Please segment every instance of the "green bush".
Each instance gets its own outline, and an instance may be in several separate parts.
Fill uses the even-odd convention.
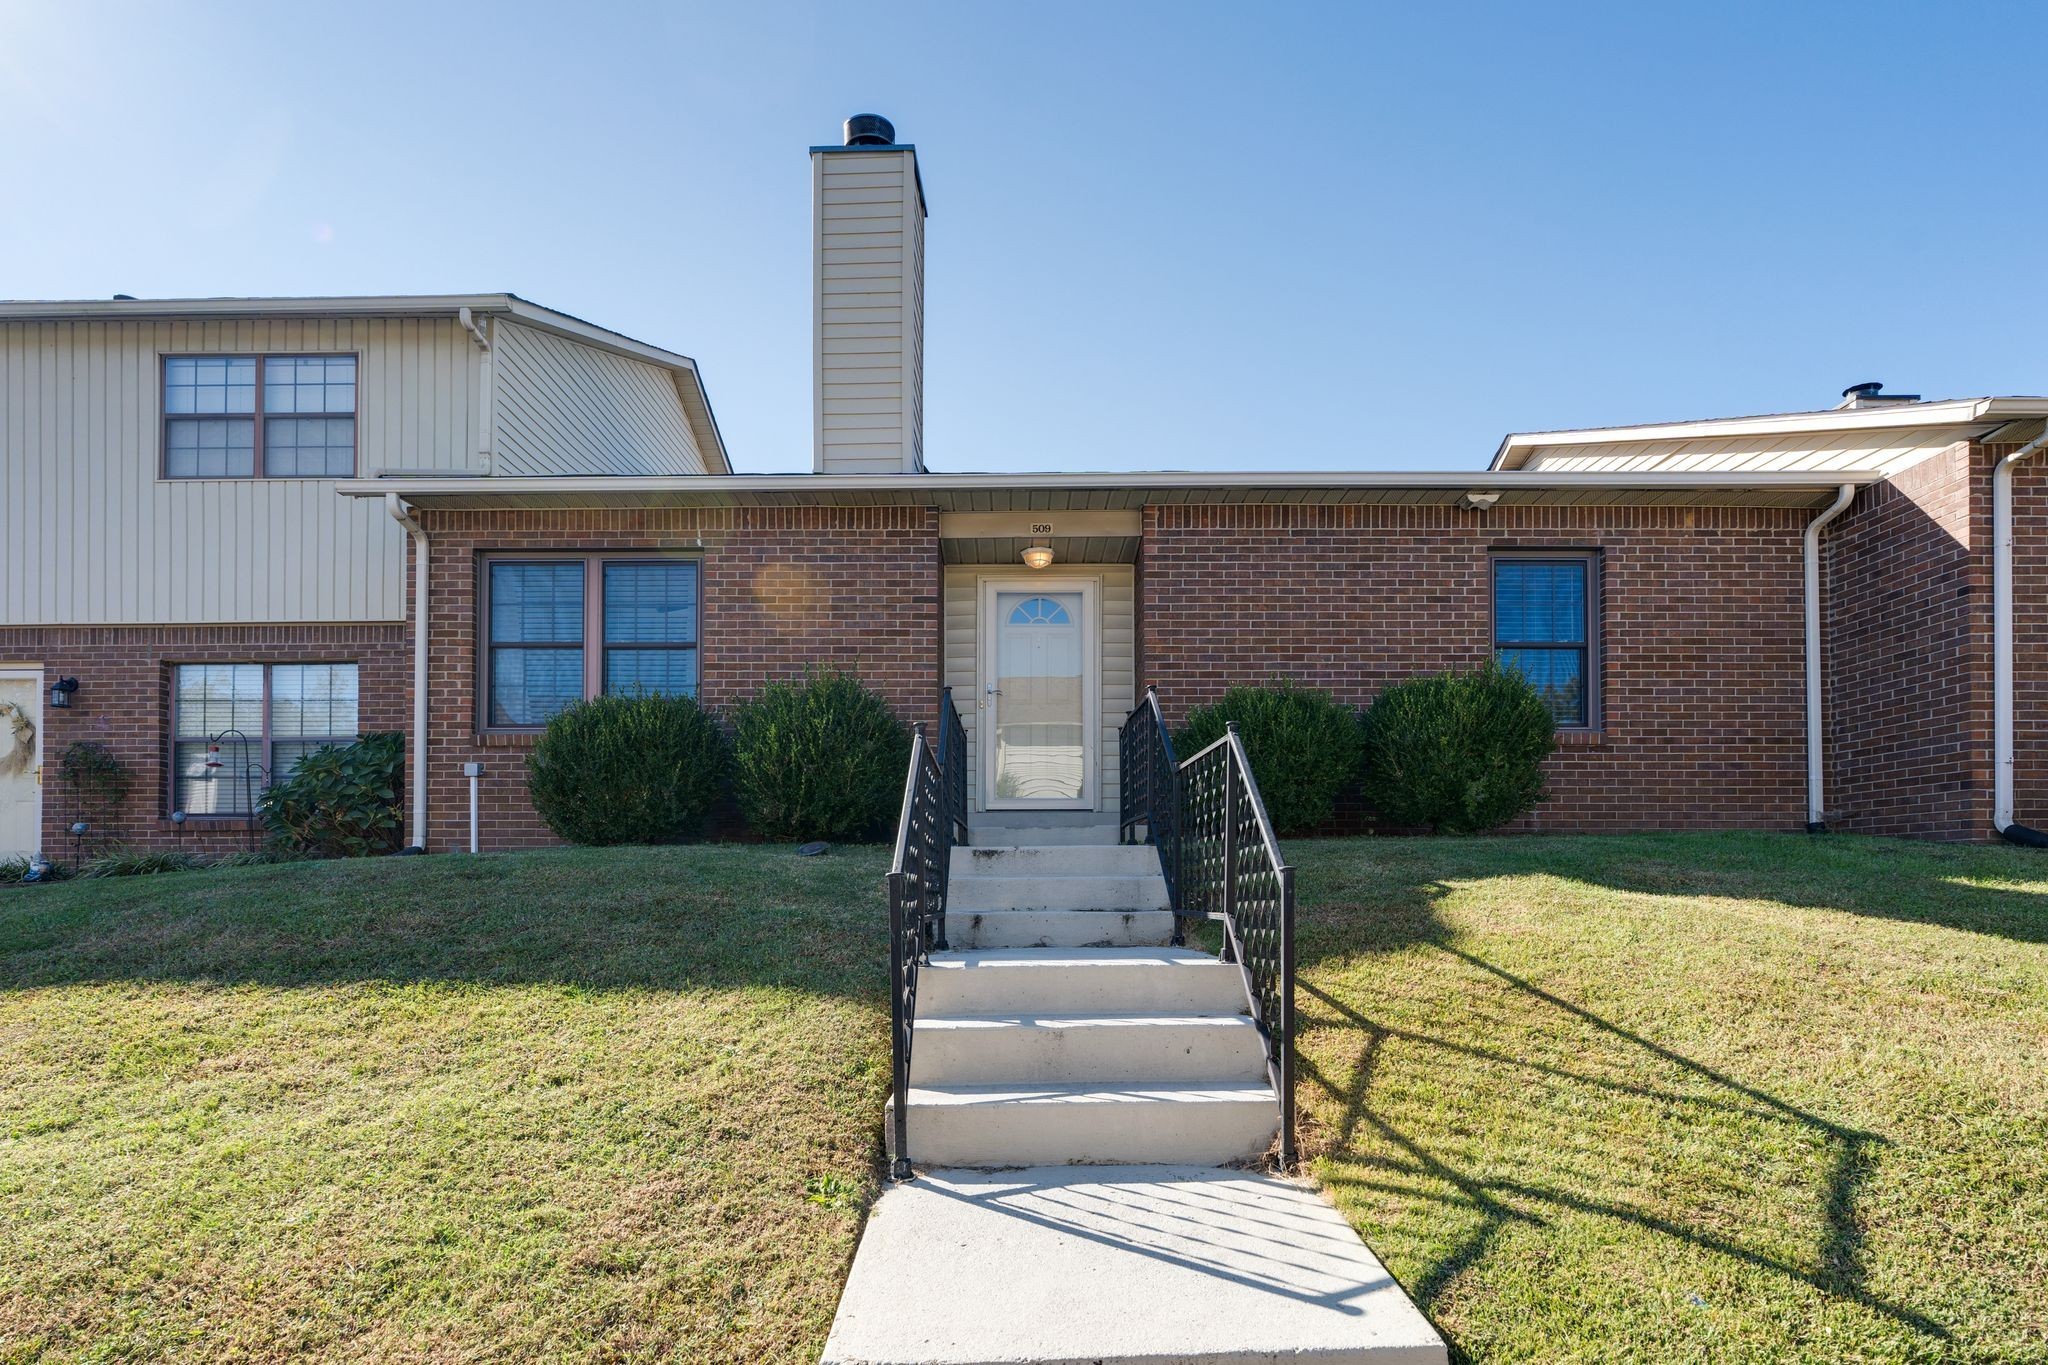
[[[404,737],[399,731],[366,734],[353,744],[318,748],[305,756],[289,777],[269,787],[259,800],[259,812],[277,848],[317,856],[367,856],[395,851],[403,834],[399,795],[403,779]]]
[[[769,839],[858,841],[887,835],[898,814],[910,747],[910,734],[877,696],[849,674],[811,673],[798,683],[774,682],[734,710],[735,791],[742,814],[753,831]]]
[[[1555,746],[1554,718],[1538,692],[1520,672],[1491,661],[1472,673],[1448,672],[1411,679],[1385,689],[1363,715],[1366,799],[1387,823],[1404,827],[1423,826],[1439,833],[1472,833],[1497,827],[1533,808],[1545,796],[1541,765]]]
[[[567,706],[551,719],[528,759],[528,789],[536,811],[555,834],[576,844],[594,845],[675,843],[696,836],[725,789],[730,763],[726,741],[712,717],[688,697],[641,694],[601,697]]]
[[[1236,721],[1254,776],[1278,835],[1303,834],[1330,822],[1338,796],[1354,779],[1358,771],[1359,741],[1356,714],[1325,693],[1286,682],[1263,687],[1235,686],[1217,703],[1195,709],[1175,738],[1176,752],[1183,761],[1223,735],[1229,722]]]

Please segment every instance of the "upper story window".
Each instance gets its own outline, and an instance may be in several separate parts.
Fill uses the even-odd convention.
[[[483,655],[485,723],[493,728],[536,728],[569,703],[602,694],[657,693],[696,696],[700,563],[692,559],[558,557],[538,560],[494,559],[486,565]]]
[[[1597,626],[1594,553],[1566,552],[1555,554],[1497,556],[1492,563],[1493,631],[1495,653],[1502,663],[1519,669],[1544,697],[1559,727],[1590,727],[1598,713]]]
[[[163,362],[164,474],[168,479],[350,477],[356,466],[357,358],[352,355],[272,356],[166,356]]]

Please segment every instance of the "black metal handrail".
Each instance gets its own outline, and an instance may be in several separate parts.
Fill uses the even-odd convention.
[[[1185,942],[1183,921],[1179,913],[1179,767],[1171,737],[1154,689],[1148,687],[1144,700],[1126,718],[1120,736],[1120,843],[1148,842],[1160,850],[1162,871],[1168,886],[1169,904],[1177,910],[1171,942],[1177,946]]]
[[[1250,1013],[1265,1042],[1268,1073],[1281,1109],[1279,1162],[1288,1169],[1295,1164],[1294,1121],[1294,925],[1296,905],[1294,871],[1284,858],[1234,722],[1223,737],[1176,765],[1156,695],[1149,687],[1146,698],[1126,722],[1120,762],[1124,796],[1123,831],[1128,840],[1142,823],[1149,842],[1158,848],[1176,918],[1176,942],[1184,919],[1208,920],[1222,926],[1222,960],[1239,964]]]
[[[941,690],[936,748],[928,741],[923,723],[915,727],[891,871],[887,875],[891,953],[891,1015],[894,1154],[892,1173],[896,1179],[909,1179],[912,1170],[907,1155],[908,1092],[919,971],[932,949],[946,949],[945,914],[952,848],[966,841],[965,731],[947,688]]]

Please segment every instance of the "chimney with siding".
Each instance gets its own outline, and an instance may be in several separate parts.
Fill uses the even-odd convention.
[[[878,115],[862,114],[846,120],[843,146],[812,147],[814,202],[814,470],[823,473],[922,472],[923,229],[926,212],[913,145],[897,143],[891,123]]]

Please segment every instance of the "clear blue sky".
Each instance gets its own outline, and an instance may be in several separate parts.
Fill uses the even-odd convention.
[[[1503,432],[1826,406],[1847,383],[1873,378],[1932,395],[2048,391],[2048,120],[2040,95],[2048,6],[1015,4],[411,5],[123,5],[0,0],[0,297],[510,291],[697,358],[738,466],[747,471],[809,467],[808,158],[853,111],[881,111],[918,147],[929,196],[927,454],[933,468],[1456,468],[1482,465]]]

